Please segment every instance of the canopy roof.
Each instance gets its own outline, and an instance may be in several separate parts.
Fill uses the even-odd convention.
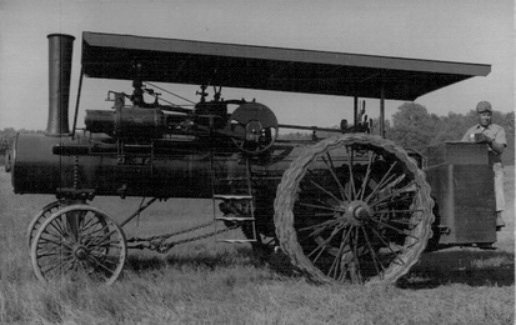
[[[85,32],[83,36],[82,60],[83,70],[86,76],[94,78],[133,80],[138,76],[144,81],[231,87],[319,94],[376,98],[381,98],[381,86],[384,85],[384,98],[411,101],[427,93],[475,76],[487,76],[491,69],[491,65],[414,59],[283,48],[219,43]],[[141,66],[139,73],[134,67],[135,63]]]

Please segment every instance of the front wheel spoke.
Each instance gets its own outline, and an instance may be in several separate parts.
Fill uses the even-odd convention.
[[[41,243],[41,241],[53,244],[60,247],[64,246],[65,247],[69,249],[73,248],[72,247],[70,244],[63,240],[59,241],[57,241],[47,238],[45,238],[41,236],[38,242],[38,245],[44,244],[45,243]]]
[[[97,247],[109,248],[113,247],[117,247],[121,248],[120,241],[121,240],[114,239],[116,240],[111,240],[109,241],[105,240],[102,242],[90,242],[85,244],[88,248],[92,248],[93,249]]]
[[[85,210],[81,210],[77,212],[77,222],[78,220],[77,226],[79,230],[84,224],[84,222],[86,219],[85,217],[88,213],[89,212]]]
[[[115,229],[113,230],[109,231],[111,232],[105,234],[99,241],[101,242],[109,238],[115,233],[118,231]],[[109,230],[109,225],[105,225],[107,226],[103,228]]]
[[[41,264],[48,264],[53,261],[65,261],[73,258],[72,254],[69,252],[62,252],[58,254],[51,254],[48,252],[44,252],[38,251],[37,253],[36,251],[36,255],[40,260],[42,262],[46,262]]]
[[[110,273],[112,273],[115,271],[113,270],[112,270],[105,265],[99,261],[97,257],[91,255],[87,256],[89,257],[88,260],[89,260],[101,268]]]
[[[103,226],[101,227],[103,228],[98,228],[94,230],[87,233],[82,234],[84,235],[91,236],[98,233],[102,233],[107,234],[105,233],[109,230],[110,226],[111,225],[107,224]]]
[[[114,239],[110,237],[101,236],[97,235],[99,236],[86,236],[84,242],[85,245],[101,245],[115,241],[117,241],[117,239]]]
[[[87,213],[83,214],[83,215],[81,219],[80,226],[81,228],[87,227],[90,223],[95,221],[99,219],[94,215],[90,217],[86,218]]]
[[[91,218],[87,220],[87,222],[82,225],[81,226],[79,230],[81,233],[85,233],[86,232],[90,229],[94,227],[99,224],[102,225],[99,219],[95,218]]]
[[[61,251],[56,251],[54,252],[50,250],[40,253],[39,251],[36,256],[39,258],[43,258],[53,256],[63,256],[63,252]]]
[[[78,266],[80,263],[81,262],[76,259],[72,259],[69,264],[67,271],[72,272],[77,272],[78,268]]]
[[[70,213],[65,215],[66,225],[66,231],[67,233],[72,235],[73,238],[77,241],[78,241],[79,229],[79,213],[81,212],[75,211],[70,211]]]
[[[50,254],[61,255],[69,252],[69,250],[68,249],[64,249],[61,247],[57,247],[48,245],[44,246],[39,245],[36,251],[36,256],[40,256],[37,254]]]
[[[45,236],[46,238],[61,241],[66,241],[65,236],[64,236],[61,234],[56,234],[54,231],[47,228],[43,233],[41,237]]]
[[[58,261],[54,261],[57,263],[52,265],[51,265],[45,270],[43,270],[43,266],[40,265],[42,273],[46,273],[45,274],[50,272],[58,267],[63,267],[68,264],[71,263],[73,263],[74,259],[70,256],[67,257],[58,259]]]
[[[66,234],[66,230],[64,226],[65,224],[62,218],[57,218],[48,224],[51,226],[57,231],[62,234]]]
[[[50,233],[51,229],[49,228],[51,228],[58,233],[61,237],[65,237],[66,233],[66,231],[62,228],[61,228],[59,223],[56,223],[53,222],[49,223],[47,230],[46,228],[47,233]]]
[[[118,256],[110,255],[106,255],[102,253],[97,254],[91,254],[91,256],[95,258],[99,261],[101,261],[105,264],[108,265],[108,264],[115,268],[118,264],[119,257]]]

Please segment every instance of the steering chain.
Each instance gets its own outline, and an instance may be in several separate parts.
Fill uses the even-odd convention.
[[[229,227],[205,234],[194,237],[176,241],[168,242],[165,242],[170,238],[186,233],[195,231],[215,224],[217,221],[214,220],[209,222],[168,234],[158,235],[144,238],[140,237],[133,237],[127,240],[128,243],[141,243],[132,246],[128,246],[129,249],[141,249],[139,250],[147,249],[155,251],[162,254],[166,253],[175,246],[211,237],[238,228],[238,224],[235,224]]]

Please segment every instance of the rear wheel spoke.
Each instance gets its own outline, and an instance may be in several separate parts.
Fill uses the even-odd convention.
[[[342,209],[334,208],[334,207],[318,205],[305,203],[299,203],[299,205],[311,208],[319,209],[324,210],[332,211],[336,213],[341,212],[343,212]]]
[[[363,178],[362,184],[360,190],[358,194],[359,199],[362,200],[364,199],[365,192],[367,188],[367,184],[368,184],[370,179],[372,167],[372,163],[375,158],[376,158],[376,154],[369,152],[369,159],[364,179]]]
[[[315,252],[320,249],[323,250],[326,246],[341,229],[340,227],[335,227],[332,232],[330,236],[327,239],[322,241],[312,252],[307,255],[309,257]]]
[[[355,177],[353,171],[353,165],[352,167],[353,161],[353,156],[354,150],[352,150],[352,152],[348,161],[349,180],[350,184],[350,193],[351,191],[350,197],[353,199],[357,197],[357,195],[355,185],[355,180],[354,182]]]
[[[378,220],[372,218],[369,220],[371,220],[377,223],[394,231],[398,233],[399,234],[419,240],[418,238],[410,234],[405,230],[400,229],[388,224]]]
[[[332,176],[338,186],[342,199],[346,201],[350,199],[346,195],[344,187],[338,177],[332,160],[330,155],[328,153],[327,156],[327,161],[323,156],[322,159],[326,165]]]
[[[333,199],[337,202],[339,202],[342,200],[338,198],[334,195],[334,194],[327,190],[319,184],[312,180],[309,182],[322,192],[329,196],[329,197]]]
[[[372,258],[372,261],[376,270],[378,275],[382,276],[382,272],[386,271],[385,270],[380,260],[377,256],[373,248],[366,231],[364,227],[361,227],[362,230],[364,234],[365,240],[368,246],[369,251]],[[378,266],[379,266],[382,270],[381,272]],[[376,265],[378,264],[376,262],[377,260],[379,265]]]
[[[392,248],[390,243],[386,241],[386,240],[376,229],[372,228],[371,229],[372,231],[375,236],[382,242],[383,246],[384,247],[385,247],[395,256],[396,256],[400,253],[395,252]]]
[[[391,174],[394,168],[397,164],[398,162],[394,161],[391,165],[386,173],[385,173],[380,181],[372,192],[366,197],[364,201],[368,203],[384,186],[385,183],[390,182],[390,180],[395,178],[395,174]]]
[[[414,185],[415,184],[411,182],[411,183],[406,185],[402,188],[394,191],[386,196],[381,198],[377,201],[371,204],[372,207],[374,207],[381,203],[382,203],[400,194],[404,191],[410,187]]]
[[[360,262],[358,259],[358,249],[359,231],[359,227],[355,227],[355,238],[353,248],[353,252],[352,257],[354,261],[350,270],[351,274],[350,275],[352,279],[352,282],[357,282],[355,283],[361,284],[362,283],[362,279],[360,269]]]
[[[349,227],[349,228],[344,235],[344,230],[343,232],[342,241],[341,241],[339,249],[331,266],[326,275],[330,276],[333,268],[334,272],[333,278],[336,279],[337,277],[338,271],[341,265],[341,260],[343,256],[344,252],[344,248],[348,243],[348,239],[353,229],[353,227]],[[341,268],[341,272],[342,274],[342,270]]]

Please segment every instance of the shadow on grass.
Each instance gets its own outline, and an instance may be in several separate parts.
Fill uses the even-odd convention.
[[[514,254],[502,251],[483,251],[471,249],[457,249],[453,249],[423,254],[421,258],[420,263],[413,267],[409,273],[398,281],[398,287],[409,289],[426,289],[455,283],[460,284],[465,284],[471,286],[513,286],[515,282]]]
[[[197,251],[193,250],[190,254],[176,254],[172,253],[165,256],[159,256],[147,254],[145,255],[140,254],[134,255],[129,255],[126,264],[126,268],[135,271],[157,270],[169,266],[177,268],[187,267],[213,269],[221,267],[226,267],[238,265],[245,266],[251,266],[258,267],[263,264],[255,255],[252,249],[247,247],[236,247],[230,252],[225,251],[215,252],[207,250]]]
[[[396,282],[398,287],[404,289],[429,289],[452,284],[463,284],[471,286],[513,286],[515,282],[515,275],[514,254],[503,251],[484,251],[473,249],[463,249],[453,248],[451,249],[423,254],[418,264],[411,269],[409,273]],[[153,255],[130,255],[126,262],[125,269],[137,272],[148,272],[164,270],[169,267],[184,270],[203,270],[212,271],[216,269],[237,266],[256,268],[268,267],[279,275],[294,277],[302,276],[283,263],[265,263],[248,247],[237,247],[231,251],[214,252],[208,250],[194,251],[190,254],[171,254],[165,257]]]
[[[170,267],[177,269],[187,269],[206,270],[211,271],[220,268],[224,268],[238,266],[254,268],[268,268],[279,275],[288,276],[299,276],[293,269],[288,261],[284,260],[265,259],[249,247],[236,247],[231,251],[215,252],[207,250],[199,251],[195,251],[190,254],[171,254],[164,257],[147,254],[143,254],[129,255],[126,261],[125,269],[137,272],[143,272],[158,271]]]
[[[226,252],[217,252],[215,253],[207,252],[205,253],[196,253],[191,255],[180,255],[170,254],[165,256],[147,255],[129,255],[126,264],[126,269],[137,271],[145,271],[158,270],[168,266],[180,268],[184,267],[201,268],[213,269],[219,267],[227,267],[231,265],[235,265],[235,261],[238,260],[238,264],[242,264],[243,262],[239,253],[238,256],[231,256]],[[249,249],[249,254],[253,253]],[[250,260],[247,264],[251,264]]]

